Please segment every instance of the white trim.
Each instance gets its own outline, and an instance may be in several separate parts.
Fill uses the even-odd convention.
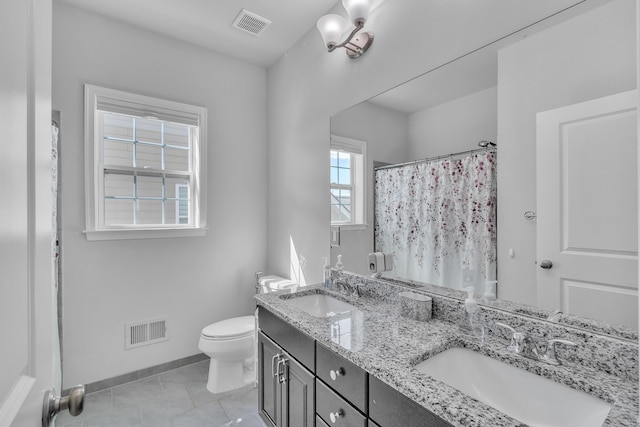
[[[364,156],[366,153],[366,141],[354,139],[332,134],[331,137],[331,148],[340,150],[356,154],[361,154]]]
[[[179,189],[184,188],[189,189],[189,186],[184,184],[176,183],[175,186],[176,201],[175,206],[175,214],[176,224],[180,224],[180,218],[181,220],[180,211],[180,204],[181,200],[179,198]],[[191,201],[187,204],[187,208],[188,212],[187,215],[187,219],[189,218],[192,207],[192,205]]]
[[[199,126],[202,122],[201,112],[202,108],[188,104],[133,93],[87,84],[85,84],[85,91],[91,93],[92,108],[97,110],[133,116],[149,118],[192,126]]]
[[[25,375],[21,375],[14,384],[12,388],[0,404],[0,426],[11,426],[21,408],[26,401],[37,379]]]
[[[206,235],[207,228],[202,227],[196,228],[192,227],[186,228],[169,228],[127,229],[114,229],[92,230],[85,230],[84,233],[88,241],[115,240],[141,239],[146,238],[163,238],[186,237],[201,237]]]
[[[341,231],[355,231],[366,230],[368,224],[364,223],[359,223],[355,224],[347,223],[333,223],[332,226],[336,226],[340,228]]]
[[[88,240],[132,239],[144,238],[200,236],[206,234],[207,224],[206,180],[207,108],[201,107],[85,84],[84,88],[85,114],[85,231]],[[120,112],[128,112],[132,115],[142,116],[149,115],[163,120],[197,127],[197,133],[190,136],[193,143],[191,150],[191,158],[192,168],[190,172],[191,178],[190,211],[193,215],[191,227],[170,225],[166,227],[157,227],[151,228],[135,227],[131,229],[124,227],[117,228],[101,226],[103,222],[100,216],[102,202],[97,195],[101,194],[102,177],[100,163],[100,154],[96,140],[96,130],[100,128],[99,117],[96,108],[99,102],[107,105],[121,108]],[[172,171],[162,171],[167,175]],[[196,128],[192,127],[194,133]]]
[[[352,222],[331,222],[331,225],[338,226],[344,230],[362,230],[366,229],[368,223],[367,200],[369,180],[367,178],[368,165],[367,160],[367,142],[363,140],[359,140],[342,136],[331,134],[330,150],[334,150],[341,151],[356,155],[362,156],[362,164],[356,167],[356,162],[351,161],[351,172],[352,184],[350,185],[352,193]],[[356,170],[361,168],[362,171]],[[358,194],[362,191],[362,195]]]

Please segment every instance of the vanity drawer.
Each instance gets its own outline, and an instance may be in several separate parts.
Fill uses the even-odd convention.
[[[316,414],[327,424],[331,426],[342,427],[366,427],[367,423],[367,418],[327,386],[320,380],[316,379]],[[341,414],[335,420],[335,422],[331,422],[331,414]]]
[[[258,320],[259,318],[259,327],[261,331],[275,342],[310,371],[314,373],[314,361],[315,357],[314,346],[314,340],[288,323],[274,315],[263,307],[259,307]]]
[[[335,353],[319,343],[316,343],[316,375],[342,396],[347,399],[363,413],[367,413],[367,380],[368,376],[366,372],[341,356]],[[331,372],[337,374],[332,377]]]
[[[369,417],[381,427],[393,427],[397,426],[410,427],[451,427],[451,425],[410,399],[374,377],[370,377],[369,384]]]

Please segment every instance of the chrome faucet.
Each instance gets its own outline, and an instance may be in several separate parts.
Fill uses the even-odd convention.
[[[353,286],[354,289],[352,295],[354,297],[358,298],[361,296],[360,285],[361,284],[357,283]]]
[[[263,293],[260,291],[262,291],[260,283],[260,279],[263,273],[262,271],[259,271],[255,273],[256,282],[255,285],[255,290],[256,294],[258,294]]]
[[[344,282],[340,281],[335,281],[334,284],[338,291],[343,290],[345,294],[346,293],[348,294],[350,290],[350,288],[348,284]]]
[[[557,358],[556,351],[556,344],[562,344],[570,346],[576,346],[578,345],[568,340],[556,339],[552,339],[547,341],[546,347],[544,353],[540,358],[540,360],[552,365],[562,365],[561,361]]]
[[[559,339],[553,339],[547,340],[546,344],[540,347],[529,337],[525,334],[517,331],[510,326],[496,321],[496,325],[507,329],[512,332],[512,337],[507,349],[512,352],[534,360],[557,366],[563,363],[557,358],[556,349],[556,344],[561,344],[569,346],[574,346],[578,345],[570,341]]]
[[[556,309],[550,314],[549,315],[546,319],[548,321],[554,322],[558,322],[560,319],[563,313],[560,310]]]
[[[340,281],[336,281],[334,282],[336,289],[337,287],[338,291],[343,290],[345,294],[350,295],[354,297],[360,297],[360,291],[358,283],[352,286],[345,282]]]

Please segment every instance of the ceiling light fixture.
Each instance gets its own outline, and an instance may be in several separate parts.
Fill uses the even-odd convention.
[[[353,59],[357,58],[366,52],[373,42],[374,37],[372,33],[368,32],[363,32],[359,33],[364,27],[370,8],[369,0],[342,0],[342,3],[355,27],[344,41],[338,42],[344,34],[350,30],[350,26],[346,19],[339,15],[335,14],[326,15],[320,18],[317,23],[317,27],[329,52],[331,52],[340,47],[344,47],[348,56]]]

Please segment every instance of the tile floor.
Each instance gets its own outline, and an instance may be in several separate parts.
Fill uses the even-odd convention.
[[[139,426],[198,427],[202,426],[221,427],[241,426],[246,427],[266,427],[258,415],[257,406],[257,389],[249,388],[226,394],[214,395],[206,390],[207,373],[209,361],[207,360],[132,382],[86,395],[84,411],[79,417],[71,417],[66,410],[57,417],[55,426],[86,427],[128,427]]]

